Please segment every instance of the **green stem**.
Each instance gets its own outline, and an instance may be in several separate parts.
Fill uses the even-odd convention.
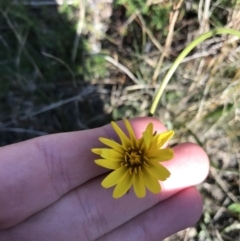
[[[227,34],[234,35],[240,38],[240,32],[236,30],[232,29],[224,28],[219,28],[214,30],[213,30],[201,35],[190,43],[180,54],[176,59],[164,78],[161,85],[158,90],[153,101],[149,112],[149,116],[153,116],[155,112],[163,92],[170,79],[177,68],[182,61],[194,48],[205,40],[215,35],[222,34]]]

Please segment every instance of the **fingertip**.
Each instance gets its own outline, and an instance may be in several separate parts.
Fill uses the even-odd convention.
[[[166,226],[164,230],[165,232],[163,238],[165,238],[177,232],[193,226],[198,222],[202,214],[203,208],[203,204],[202,197],[199,191],[194,187],[190,187],[185,189],[173,196],[169,199],[164,201],[162,206],[162,210],[163,208],[169,210],[169,214],[173,214],[172,215],[168,215],[166,222],[170,224],[171,222],[172,226]]]
[[[184,201],[185,203],[187,199],[189,202],[190,203],[186,203],[186,210],[190,205],[191,209],[192,215],[189,215],[189,222],[187,226],[194,226],[199,220],[202,214],[203,208],[203,199],[199,191],[194,187],[191,187],[186,189],[181,193],[184,195]]]
[[[137,117],[135,118],[130,120],[131,124],[134,126],[139,127],[137,128],[142,128],[143,130],[146,129],[147,125],[150,123],[152,123],[155,131],[162,132],[168,129],[163,125],[163,123],[157,119],[153,117]]]
[[[181,191],[170,198],[159,204],[159,213],[162,212],[163,216],[165,212],[164,210],[168,210],[168,215],[166,211],[166,215],[165,222],[172,225],[165,225],[164,231],[162,232],[163,238],[165,238],[177,232],[193,226],[198,222],[202,214],[203,208],[203,204],[202,197],[199,191],[194,187],[190,187]]]
[[[191,143],[185,143],[177,145],[173,148],[174,152],[174,158],[167,162],[161,163],[171,172],[171,176],[169,179],[162,183],[163,191],[164,189],[169,196],[171,192],[176,192],[176,190],[180,190],[192,186],[197,185],[205,180],[208,174],[209,170],[209,162],[208,157],[204,150],[199,146],[195,144]]]
[[[130,123],[137,139],[142,137],[142,134],[146,129],[149,123],[152,123],[153,125],[153,131],[157,131],[157,133],[160,133],[166,131],[167,129],[158,119],[151,117],[135,117],[137,118],[129,119],[129,121]],[[104,126],[96,129],[96,130],[100,130],[100,132],[105,133],[104,137],[109,138],[109,137],[114,139],[117,140],[119,139],[117,135],[113,129],[111,124],[108,124]],[[121,121],[116,121],[117,125],[127,134],[128,137],[128,132],[123,120],[119,120]]]
[[[153,125],[153,132],[161,133],[162,132],[166,131],[167,129],[158,119],[151,117],[137,117],[135,118],[130,120],[132,127],[137,138],[139,138],[141,137],[143,132],[147,127],[149,123],[152,123]]]
[[[203,148],[198,145],[193,143],[187,142],[188,143],[184,143],[177,145],[174,151],[177,150],[178,152],[178,156],[185,160],[186,161],[183,160],[184,165],[188,166],[188,165],[192,166],[190,167],[195,170],[194,175],[196,175],[197,178],[198,176],[198,183],[202,182],[207,176],[209,172],[209,159],[207,154]],[[191,158],[191,162],[187,161]]]

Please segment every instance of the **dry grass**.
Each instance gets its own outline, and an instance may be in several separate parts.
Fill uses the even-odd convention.
[[[7,85],[0,84],[2,90],[1,99],[1,146],[10,143],[49,133],[89,128],[102,125],[112,119],[131,118],[137,116],[146,116],[155,93],[162,79],[178,54],[192,39],[214,27],[225,26],[240,30],[240,11],[237,3],[220,1],[174,1],[173,7],[169,1],[148,1],[150,12],[153,7],[169,7],[169,22],[164,22],[160,29],[152,25],[148,15],[140,9],[127,15],[129,5],[125,4],[116,7],[112,16],[112,1],[98,1],[90,0],[78,5],[59,7],[52,10],[68,23],[63,27],[71,29],[69,36],[70,42],[63,48],[69,47],[69,58],[43,43],[38,50],[38,45],[30,46],[31,31],[17,24],[13,14],[2,7],[2,23],[8,23],[7,30],[0,35],[5,48],[1,49],[1,66],[8,69],[3,78],[11,84]],[[228,207],[233,203],[240,203],[239,183],[240,165],[240,151],[239,147],[240,131],[240,51],[238,39],[227,36],[218,36],[204,42],[187,57],[180,66],[166,89],[155,116],[163,121],[167,127],[175,130],[176,134],[172,144],[188,141],[199,143],[207,152],[211,162],[211,168],[208,179],[199,188],[204,198],[204,210],[202,218],[196,226],[167,239],[169,241],[177,240],[192,241],[240,240],[239,225],[240,219],[238,213],[229,211]],[[45,74],[47,70],[36,57],[37,50],[47,59],[49,67],[59,65],[55,71],[62,71],[59,76]],[[7,38],[11,31],[16,38],[17,54],[5,61],[3,56],[10,53],[11,41]],[[45,26],[44,19],[39,22],[41,31],[51,32],[54,28]],[[28,71],[19,70],[23,65]],[[32,5],[38,5],[38,1],[32,1]],[[35,7],[27,11],[37,11]],[[12,68],[11,60],[16,64]],[[93,7],[100,10],[93,12]],[[104,15],[102,9],[107,9]],[[75,24],[74,29],[70,24]],[[83,43],[83,39],[89,41]]]

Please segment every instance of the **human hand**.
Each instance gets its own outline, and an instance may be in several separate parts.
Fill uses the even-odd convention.
[[[116,139],[116,134],[110,125],[90,130],[50,135],[15,144],[0,148],[0,241],[87,241],[91,240],[106,241],[131,240],[148,241],[158,241],[178,231],[193,225],[200,217],[202,210],[202,202],[200,194],[193,186],[203,181],[208,172],[208,159],[204,151],[195,144],[188,143],[180,144],[174,147],[174,158],[170,161],[161,163],[172,173],[169,179],[161,183],[162,191],[156,195],[148,193],[145,198],[138,199],[132,190],[122,198],[118,199],[112,198],[112,189],[102,189],[100,184],[104,177],[107,170],[98,166],[94,162],[96,155],[91,152],[91,148],[101,147],[98,137],[104,137]],[[165,131],[165,127],[154,118],[136,118],[130,121],[137,137],[140,137],[149,122],[152,122],[156,131],[161,132]]]

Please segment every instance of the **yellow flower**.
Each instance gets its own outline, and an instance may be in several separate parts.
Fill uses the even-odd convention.
[[[100,141],[110,148],[95,148],[91,151],[101,156],[101,159],[95,160],[95,163],[100,166],[113,170],[101,183],[104,188],[109,188],[116,185],[113,194],[113,198],[118,198],[124,195],[132,186],[137,197],[141,198],[146,195],[146,188],[155,194],[161,192],[161,187],[158,180],[164,181],[170,176],[170,172],[165,167],[158,162],[166,161],[172,159],[174,155],[172,148],[159,149],[173,136],[174,132],[170,131],[158,134],[153,132],[153,124],[149,123],[146,129],[143,133],[141,139],[136,139],[134,132],[128,120],[124,120],[125,125],[129,134],[129,138],[125,134],[115,122],[111,122],[112,127],[118,135],[121,141],[121,144],[109,139],[101,137],[99,139]]]

